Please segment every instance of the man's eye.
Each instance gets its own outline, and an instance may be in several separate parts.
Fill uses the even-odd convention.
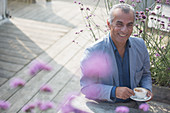
[[[118,27],[124,26],[121,24],[117,24]]]
[[[133,27],[133,24],[129,24],[128,27]]]

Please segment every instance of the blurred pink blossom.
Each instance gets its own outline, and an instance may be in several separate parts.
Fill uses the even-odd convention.
[[[40,89],[41,91],[46,92],[52,92],[52,88],[48,85],[43,85]]]
[[[155,54],[156,56],[157,57],[161,55],[158,53]]]
[[[25,81],[23,79],[17,78],[15,78],[10,81],[10,86],[11,88],[15,88],[20,86],[24,86],[25,85]]]
[[[65,97],[65,99],[61,104],[59,107],[59,109],[60,109],[62,113],[87,113],[87,112],[76,108],[71,105],[72,101],[78,96],[80,96],[80,95],[79,91],[78,93],[76,92],[72,92],[74,93],[71,93]]]
[[[53,102],[48,101],[46,102],[42,102],[38,104],[39,109],[43,111],[45,111],[49,109],[55,108],[55,103]]]
[[[110,63],[111,61],[109,56],[107,55],[109,54],[101,53],[93,53],[89,58],[82,63],[82,71],[85,76],[92,76],[90,77],[94,76],[98,76],[103,77],[107,76],[110,72],[111,68],[110,70],[111,65],[110,67],[111,64]]]
[[[37,106],[36,105],[35,103],[32,103],[25,105],[22,109],[23,112],[28,112],[33,113],[33,109]]]
[[[6,101],[2,100],[0,100],[0,109],[6,110],[10,107],[10,103]]]
[[[117,108],[116,106],[115,112],[118,113],[129,113],[129,108],[125,106],[118,106]]]
[[[53,68],[45,63],[46,62],[36,60],[32,62],[29,68],[29,73],[32,75],[34,75],[41,70],[44,70],[49,71]]]
[[[86,95],[86,98],[93,99],[98,99],[96,98],[100,95],[98,95],[101,89],[97,86],[95,85],[91,85],[87,87],[86,87],[81,90],[84,95]]]
[[[139,108],[140,109],[144,111],[148,111],[149,109],[149,105],[146,103],[144,103],[140,105]]]

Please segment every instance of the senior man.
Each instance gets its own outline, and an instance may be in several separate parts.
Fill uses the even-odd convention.
[[[84,53],[84,57],[82,58],[81,63],[82,76],[80,81],[81,87],[82,85],[81,91],[86,97],[92,99],[97,100],[101,100],[110,101],[116,103],[123,103],[133,101],[129,98],[134,94],[133,89],[136,87],[142,87],[147,89],[147,96],[152,98],[152,83],[150,69],[150,64],[149,55],[145,44],[142,38],[130,37],[132,33],[135,20],[135,12],[132,6],[125,4],[118,4],[114,5],[110,11],[109,18],[107,21],[108,28],[110,29],[110,33],[105,37],[101,40],[98,41],[86,49]]]

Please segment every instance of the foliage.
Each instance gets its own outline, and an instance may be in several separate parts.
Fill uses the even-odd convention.
[[[169,34],[170,28],[170,17],[169,17],[162,12],[169,4],[169,0],[164,1],[158,0],[156,0],[149,4],[149,0],[104,0],[104,9],[102,13],[102,11],[98,12],[99,6],[102,1],[98,0],[93,1],[96,7],[88,8],[91,6],[88,6],[80,2],[75,1],[75,3],[79,5],[83,16],[86,27],[89,31],[91,35],[91,36],[95,41],[99,39],[102,35],[100,34],[107,34],[109,31],[106,24],[106,19],[108,18],[100,18],[103,17],[108,17],[108,13],[111,8],[114,4],[121,3],[127,3],[133,6],[136,11],[136,21],[134,25],[134,30],[132,34],[133,36],[143,38],[147,46],[150,55],[151,73],[153,81],[153,83],[158,85],[165,86],[170,86],[170,51],[169,53],[170,46],[169,42],[170,32]],[[76,32],[77,35],[81,32]]]

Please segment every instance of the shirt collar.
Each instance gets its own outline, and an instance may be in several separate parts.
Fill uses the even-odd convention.
[[[118,50],[117,49],[112,39],[111,40],[110,32],[109,34],[109,38],[114,51]],[[128,39],[126,43],[126,48],[131,47],[131,45],[129,39]]]

